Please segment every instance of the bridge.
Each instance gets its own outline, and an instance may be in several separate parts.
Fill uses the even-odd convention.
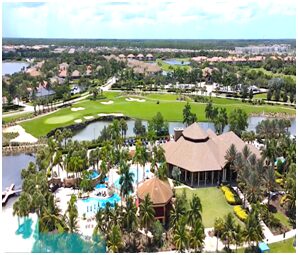
[[[2,205],[5,205],[9,198],[14,195],[18,194],[23,190],[21,189],[15,190],[14,187],[15,189],[15,184],[11,184],[9,188],[7,188],[7,190],[2,192]]]

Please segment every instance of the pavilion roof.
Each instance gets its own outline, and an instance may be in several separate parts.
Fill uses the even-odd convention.
[[[181,137],[176,141],[171,141],[163,145],[162,145],[165,151],[166,161],[171,164],[192,172],[204,171],[221,170],[226,164],[225,156],[227,151],[233,143],[235,145],[238,152],[241,152],[245,145],[245,142],[238,137],[235,133],[231,131],[218,136],[211,130],[205,131],[195,123],[183,130]],[[248,144],[250,151],[255,154],[258,159],[261,156],[259,150],[252,145]]]
[[[167,204],[173,196],[173,192],[168,181],[163,181],[159,179],[155,176],[154,178],[147,180],[138,187],[137,194],[138,198],[142,200],[144,200],[146,195],[149,194],[150,198],[154,205],[161,204]]]

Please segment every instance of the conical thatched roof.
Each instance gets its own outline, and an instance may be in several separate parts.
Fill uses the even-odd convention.
[[[146,195],[149,194],[150,198],[154,205],[161,204],[167,204],[173,196],[173,192],[171,188],[169,183],[167,181],[163,181],[159,179],[155,176],[154,178],[147,180],[142,184],[138,187],[137,194],[138,198],[142,200],[144,200]]]

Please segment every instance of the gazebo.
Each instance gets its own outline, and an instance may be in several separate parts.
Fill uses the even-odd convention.
[[[154,178],[147,180],[142,184],[138,187],[137,194],[140,204],[144,200],[146,195],[149,194],[151,201],[152,201],[155,212],[155,218],[159,220],[164,224],[168,222],[171,206],[171,201],[173,196],[173,192],[168,181],[163,181],[159,179],[155,176]]]

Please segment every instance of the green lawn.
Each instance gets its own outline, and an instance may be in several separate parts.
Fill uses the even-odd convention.
[[[290,238],[284,241],[273,243],[268,245],[270,249],[270,253],[296,253],[296,249],[293,246],[294,238]],[[237,250],[237,253],[244,253],[245,249],[243,248]]]
[[[6,116],[6,118],[4,114],[2,117],[2,120],[6,121],[4,122],[9,122],[17,120],[18,118],[31,116],[33,113],[18,113],[20,114],[16,114],[11,116]]]
[[[52,129],[69,125],[74,124],[76,119],[81,119],[84,121],[84,116],[92,116],[97,117],[97,114],[102,113],[122,113],[127,116],[134,118],[138,118],[146,120],[150,120],[157,112],[161,112],[166,121],[182,121],[182,113],[185,103],[185,102],[176,100],[176,95],[168,94],[152,94],[143,97],[146,101],[142,103],[133,101],[131,102],[125,101],[126,97],[121,96],[119,92],[109,92],[104,94],[108,99],[92,101],[94,100],[83,100],[76,103],[71,107],[83,107],[85,110],[73,112],[70,107],[61,109],[54,113],[21,123],[27,132],[37,137],[44,136]],[[228,113],[237,108],[240,108],[244,110],[249,114],[253,113],[272,112],[282,112],[291,114],[295,114],[295,109],[289,107],[265,105],[255,106],[236,100],[220,98],[212,98],[215,106],[226,108]],[[199,103],[191,102],[192,112],[196,112],[199,121],[207,121],[205,117],[205,103]],[[100,103],[111,100],[115,103],[109,105],[105,105]],[[160,103],[156,104],[158,100]]]
[[[289,218],[281,212],[276,212],[278,213],[274,213],[274,217],[278,219],[279,219],[282,224],[290,229],[292,229],[292,227],[289,221]]]
[[[203,223],[205,228],[209,228],[214,226],[214,222],[216,218],[220,217],[222,218],[230,212],[234,215],[233,210],[233,206],[229,205],[226,200],[221,190],[216,187],[209,187],[207,188],[200,188],[192,190],[188,188],[181,188],[175,189],[176,195],[182,195],[184,189],[186,190],[186,199],[189,203],[194,193],[198,195],[201,201],[202,207],[202,217]],[[235,215],[235,222],[242,223]]]
[[[262,93],[254,95],[254,98],[257,99],[266,99],[267,101],[267,93]]]

